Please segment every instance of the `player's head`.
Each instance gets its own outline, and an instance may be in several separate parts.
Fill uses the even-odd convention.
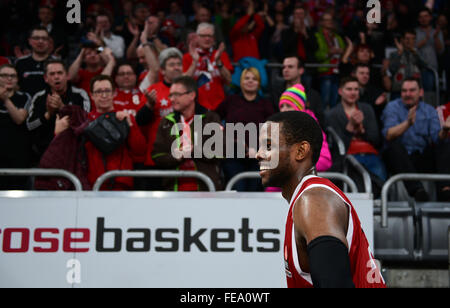
[[[260,147],[256,157],[259,161],[261,173],[262,182],[265,187],[271,186],[282,187],[291,180],[293,176],[306,172],[316,164],[319,159],[323,140],[322,131],[318,123],[312,117],[305,113],[294,111],[290,111],[276,114],[270,117],[261,129],[260,138]],[[278,158],[278,163],[274,165],[274,157]]]

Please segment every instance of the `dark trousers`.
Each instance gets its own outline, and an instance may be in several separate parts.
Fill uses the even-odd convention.
[[[164,190],[162,186],[162,178],[153,177],[147,178],[134,177],[134,189],[137,191],[160,191]],[[138,171],[151,170],[158,170],[158,168],[156,167],[145,166],[144,164],[139,163],[135,163],[134,166],[134,170]]]
[[[0,190],[32,190],[32,177],[6,176],[0,176]],[[0,155],[0,169],[16,169],[29,168],[29,163],[24,159],[14,159],[2,157]]]
[[[450,140],[446,140],[446,141],[441,143],[437,145],[435,159],[436,157],[436,173],[441,174],[450,174]],[[438,188],[440,191],[443,187],[450,186],[450,181],[444,181],[446,182],[441,182],[438,184]]]
[[[410,173],[435,173],[436,168],[435,167],[434,150],[431,146],[426,148],[423,153],[416,152],[409,155],[405,148],[399,140],[395,140],[390,143],[384,153],[384,159],[388,169],[391,174]],[[419,189],[424,189],[423,185],[418,181],[405,181],[405,186],[411,196]]]

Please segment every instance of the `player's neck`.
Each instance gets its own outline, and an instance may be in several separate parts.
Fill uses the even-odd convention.
[[[292,177],[290,181],[282,188],[282,195],[285,200],[289,203],[291,200],[293,195],[299,184],[300,184],[304,177],[311,175],[317,175],[315,166],[314,166],[304,171],[300,170],[296,175]]]

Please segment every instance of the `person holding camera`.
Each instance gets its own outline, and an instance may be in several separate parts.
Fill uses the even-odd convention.
[[[107,48],[99,47],[95,44],[89,43],[91,44],[84,44],[77,58],[70,67],[68,73],[70,81],[85,91],[89,93],[90,89],[90,82],[92,78],[98,75],[106,75],[111,76],[116,64],[116,60],[111,49]],[[93,104],[91,109],[96,109]]]
[[[29,156],[30,148],[28,132],[24,123],[28,115],[28,109],[32,100],[28,93],[18,91],[18,75],[15,66],[8,64],[0,66],[0,133],[2,137],[0,139],[0,146],[2,150],[0,153],[0,168],[25,168],[29,167],[30,160]],[[27,188],[27,179],[16,177],[4,177],[0,179],[0,189],[15,190],[13,189],[21,190]]]

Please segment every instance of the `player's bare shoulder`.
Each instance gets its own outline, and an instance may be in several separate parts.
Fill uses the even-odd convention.
[[[293,215],[295,228],[298,235],[302,236],[308,242],[317,237],[325,235],[333,235],[336,237],[345,239],[348,227],[349,213],[349,208],[341,198],[335,193],[325,188],[319,187],[315,187],[307,190],[297,200],[295,205]]]

